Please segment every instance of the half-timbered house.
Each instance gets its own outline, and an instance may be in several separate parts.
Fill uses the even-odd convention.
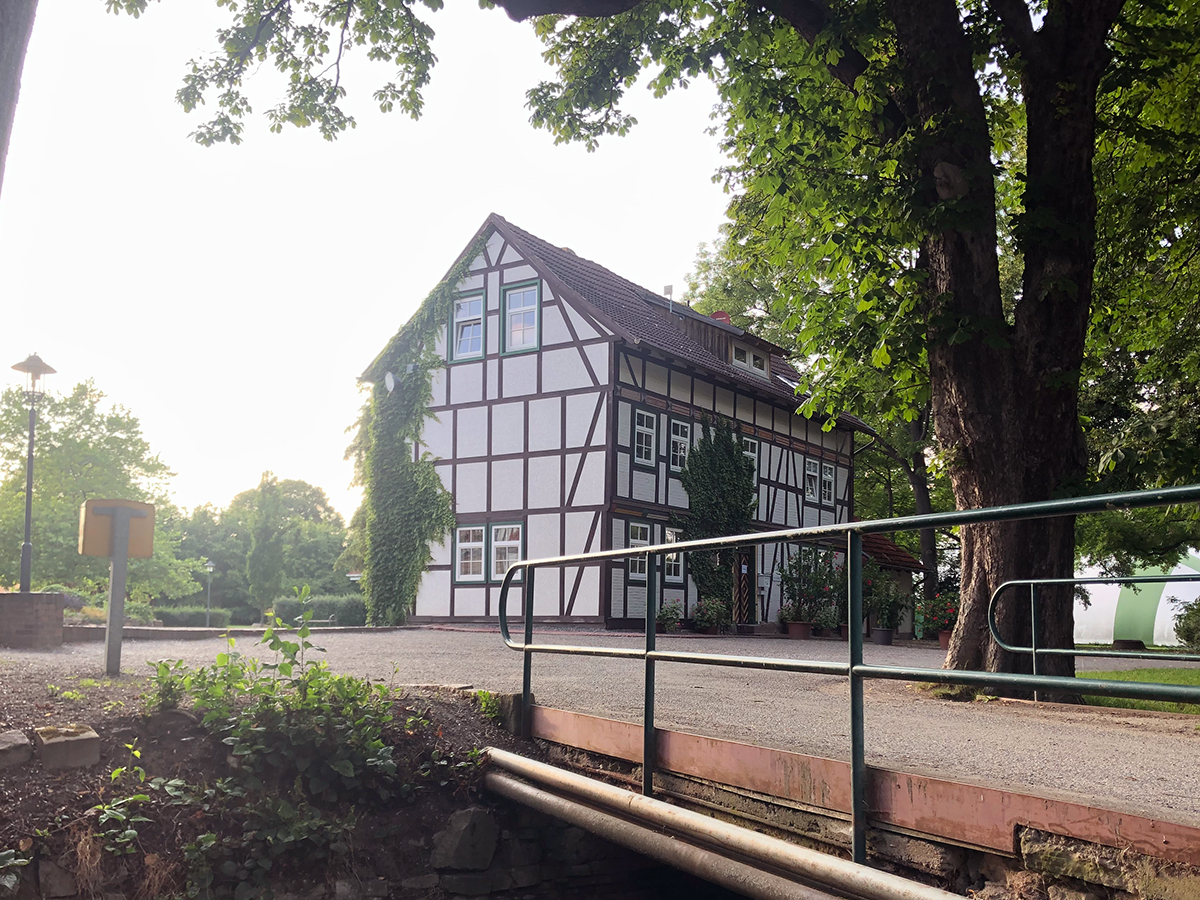
[[[757,477],[756,529],[848,522],[853,514],[853,434],[866,426],[846,416],[831,430],[797,413],[796,375],[779,348],[719,318],[710,318],[647,290],[572,252],[528,233],[493,213],[482,225],[487,245],[458,286],[456,303],[436,342],[445,364],[434,376],[432,408],[416,452],[429,452],[454,501],[457,526],[446,544],[436,547],[415,601],[414,620],[481,620],[496,617],[500,582],[511,561],[673,541],[673,514],[689,504],[679,476],[704,418],[732,421]],[[647,585],[644,557],[570,568],[535,578],[534,615],[545,620],[603,622],[612,627],[631,626],[644,617]],[[744,556],[739,586],[760,621],[773,621],[780,603],[779,574],[789,547],[774,546]],[[680,602],[687,617],[698,601],[686,558],[667,557],[658,572],[662,602]]]

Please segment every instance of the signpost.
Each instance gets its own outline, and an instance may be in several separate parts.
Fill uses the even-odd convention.
[[[79,549],[81,555],[110,557],[110,579],[105,646],[106,675],[120,675],[120,664],[128,558],[149,558],[153,553],[154,505],[135,501],[92,499],[81,506]]]

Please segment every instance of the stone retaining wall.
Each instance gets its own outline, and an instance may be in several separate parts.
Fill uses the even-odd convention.
[[[63,642],[63,622],[64,594],[57,593],[14,592],[0,594],[0,646],[23,649],[44,649],[61,646]]]

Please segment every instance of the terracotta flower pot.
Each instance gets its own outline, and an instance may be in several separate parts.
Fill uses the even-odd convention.
[[[812,623],[804,622],[790,621],[786,623],[787,625],[787,634],[790,639],[811,639],[813,635]]]
[[[948,630],[943,630],[938,632],[938,637],[939,645],[942,650],[947,650],[949,647],[952,631]]]

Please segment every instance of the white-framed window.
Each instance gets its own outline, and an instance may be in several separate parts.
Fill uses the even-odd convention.
[[[650,524],[630,522],[628,526],[628,548],[649,546],[651,533]],[[628,572],[631,580],[645,580],[647,573],[647,561],[644,555],[630,557],[628,561]]]
[[[757,483],[758,475],[758,468],[759,442],[757,438],[749,437],[744,435],[740,437],[742,448],[742,453],[752,464],[755,482]]]
[[[484,299],[482,295],[460,297],[455,303],[453,315],[453,347],[452,358],[456,360],[483,356],[483,311]]]
[[[665,580],[669,582],[683,582],[683,571],[682,552],[665,553],[663,567]],[[664,532],[664,543],[674,543],[681,540],[681,535],[678,529],[666,528]]]
[[[811,459],[805,459],[805,474],[804,485],[805,499],[814,502],[818,501],[819,491],[820,464],[817,460]]]
[[[538,289],[536,285],[530,285],[507,289],[504,295],[505,317],[505,348],[507,352],[536,349],[538,345]]]
[[[461,582],[480,582],[484,581],[485,527],[480,525],[457,527],[455,534],[455,567],[454,572],[455,580]]]
[[[834,499],[835,469],[834,465],[827,463],[822,463],[821,494],[821,500],[823,504],[834,504]]]
[[[656,435],[657,415],[653,413],[635,409],[634,436],[634,461],[646,465],[654,465],[656,454]]]
[[[498,524],[491,526],[490,561],[489,569],[491,581],[501,581],[512,564],[523,559],[523,526],[519,524]]]
[[[766,354],[743,345],[733,344],[732,362],[734,366],[751,372],[764,378],[768,376],[768,359]]]
[[[672,420],[671,427],[670,466],[672,470],[679,471],[685,467],[691,440],[691,423]]]

